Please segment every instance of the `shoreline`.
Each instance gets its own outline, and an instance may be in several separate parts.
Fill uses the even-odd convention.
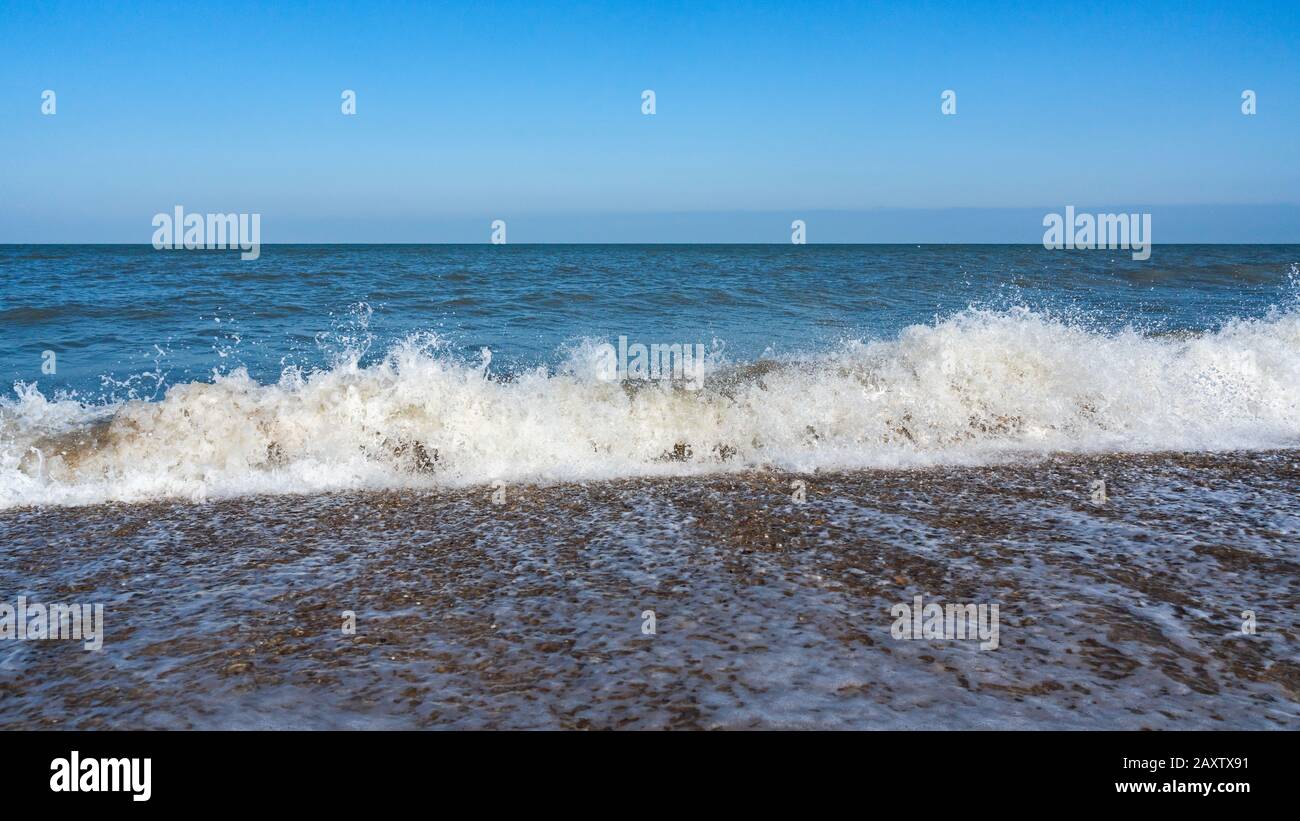
[[[0,511],[0,577],[24,579],[28,589],[4,594],[105,604],[103,651],[86,652],[72,642],[0,641],[0,727],[157,728],[313,727],[438,728],[1295,728],[1300,719],[1300,451],[1062,456],[1027,463],[801,475],[774,471],[507,488],[504,504],[491,504],[489,487],[437,492],[381,491]],[[919,595],[927,601],[1000,605],[1000,645],[993,651],[966,640],[896,639],[890,609]],[[1098,476],[1107,482],[1107,502],[1091,502],[1089,486]],[[1241,612],[1256,613],[1257,633],[1243,634]],[[355,613],[355,635],[343,633],[343,611]],[[807,483],[802,504],[791,496],[795,480]],[[645,611],[654,611],[656,631],[643,633]]]

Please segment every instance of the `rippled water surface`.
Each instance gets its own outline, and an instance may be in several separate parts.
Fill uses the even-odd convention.
[[[162,252],[127,246],[1,246],[0,260],[0,602],[103,603],[104,650],[89,653],[73,642],[0,639],[0,727],[811,727],[1296,728],[1300,695],[1300,311],[1296,246],[1158,246],[1145,264],[1118,252],[1052,252],[1029,246],[267,246],[255,262],[224,252]],[[999,606],[1000,644],[893,636],[891,608],[915,601]],[[702,346],[699,378],[611,379],[602,356],[619,341]]]

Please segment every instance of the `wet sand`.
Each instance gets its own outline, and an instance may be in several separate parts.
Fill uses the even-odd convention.
[[[265,497],[0,511],[0,599],[105,604],[105,649],[91,653],[72,641],[0,641],[0,728],[1300,728],[1300,451],[1251,453],[1068,457],[990,467],[795,475],[773,472],[532,487],[506,486],[504,504],[493,503],[493,488]],[[920,595],[928,602],[997,603],[1000,610],[1000,647],[982,651],[975,640],[894,639],[890,608]],[[1088,489],[1095,478],[1107,481],[1108,501],[1095,505]],[[1257,633],[1242,633],[1245,610],[1256,612]],[[356,633],[345,635],[343,611],[356,612]],[[655,634],[642,633],[646,610],[655,611]],[[806,502],[791,498],[796,479],[806,482]]]

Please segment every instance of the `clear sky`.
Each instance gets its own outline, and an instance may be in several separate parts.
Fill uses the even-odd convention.
[[[191,210],[262,213],[263,241],[486,241],[491,218],[508,218],[512,241],[675,239],[662,225],[692,223],[723,240],[745,239],[756,214],[774,214],[775,242],[789,235],[789,216],[833,211],[849,222],[864,209],[1058,209],[1064,207],[1209,206],[1197,212],[1230,241],[1254,239],[1261,206],[1282,226],[1300,210],[1300,3],[818,3],[814,2],[402,3],[58,3],[0,0],[0,242],[150,242],[152,216],[180,204]],[[951,217],[959,227],[995,242],[1003,237],[964,210]],[[342,90],[356,90],[357,115],[340,113]],[[1257,92],[1257,115],[1241,114],[1242,90]],[[957,115],[940,113],[943,90],[957,92]],[[57,114],[41,115],[44,89],[57,92]],[[655,90],[657,113],[641,114],[642,90]]]

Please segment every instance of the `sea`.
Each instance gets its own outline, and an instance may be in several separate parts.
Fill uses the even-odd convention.
[[[250,261],[236,251],[164,250],[128,245],[2,245],[0,258],[0,728],[818,728],[1294,729],[1300,726],[1300,245],[1158,245],[1143,262],[1120,250],[1051,250],[1031,245],[267,245]],[[102,603],[104,645],[6,635],[4,603]],[[921,602],[998,607],[997,647],[941,630],[899,638],[899,606]]]

